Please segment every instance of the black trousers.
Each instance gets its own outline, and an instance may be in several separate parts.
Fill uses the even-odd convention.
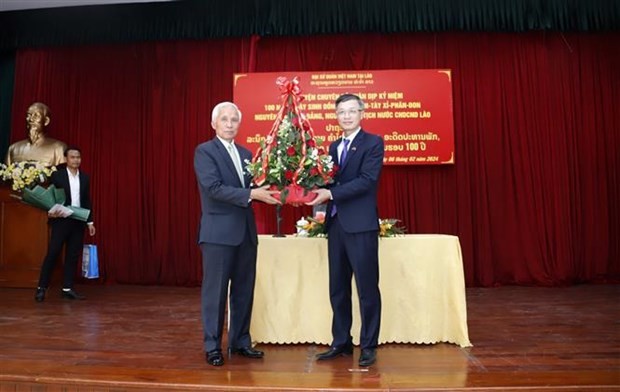
[[[42,264],[38,286],[46,289],[49,285],[52,273],[54,269],[56,261],[62,250],[62,246],[66,244],[65,255],[63,270],[63,288],[73,288],[75,275],[78,261],[81,257],[83,249],[84,237],[84,232],[86,225],[84,222],[69,218],[56,218],[50,220],[51,230],[51,237],[47,252]]]

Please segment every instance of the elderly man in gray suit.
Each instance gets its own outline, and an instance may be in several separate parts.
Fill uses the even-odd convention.
[[[271,204],[280,203],[266,187],[250,189],[250,175],[242,169],[245,161],[253,158],[250,151],[234,142],[241,120],[241,113],[236,105],[230,102],[221,102],[213,108],[211,124],[217,136],[197,146],[194,158],[194,167],[200,193],[202,212],[200,222],[198,242],[201,250],[203,263],[203,278],[201,296],[201,305],[204,342],[207,363],[213,366],[221,366],[225,363],[221,348],[225,310],[230,282],[230,322],[228,334],[228,352],[250,358],[262,358],[264,353],[252,347],[249,332],[256,272],[257,242],[257,231],[251,201],[256,200]]]

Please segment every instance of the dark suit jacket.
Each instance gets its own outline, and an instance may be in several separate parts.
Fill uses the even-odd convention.
[[[250,192],[250,176],[245,172],[245,183],[243,188],[231,158],[222,142],[215,136],[212,140],[198,145],[195,151],[194,164],[200,195],[202,210],[200,222],[198,243],[207,243],[236,246],[242,243],[247,227],[253,242],[257,244],[257,235],[254,214],[249,202]],[[241,146],[235,144],[242,162],[242,167],[245,167],[245,160],[252,160],[252,152]]]
[[[381,137],[365,132],[362,128],[349,147],[348,154],[343,166],[339,168],[334,182],[330,187],[333,199],[328,205],[326,227],[329,227],[333,203],[337,205],[338,218],[346,232],[355,233],[378,230],[379,226],[378,222],[377,201],[378,182],[383,164],[384,150],[384,143]],[[338,162],[337,148],[342,142],[342,138],[330,145],[329,152],[334,162]]]
[[[66,164],[62,164],[58,166],[56,171],[51,174],[50,181],[56,188],[64,189],[66,197],[64,205],[66,206],[70,206],[72,201],[68,174]],[[89,209],[90,213],[87,222],[94,222],[90,193],[90,177],[81,170],[79,171],[80,189],[80,205],[82,208]]]

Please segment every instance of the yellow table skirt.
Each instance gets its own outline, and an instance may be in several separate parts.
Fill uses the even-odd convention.
[[[464,277],[459,237],[447,235],[407,235],[379,240],[380,286],[382,301],[382,313],[379,343],[429,343],[448,342],[464,347],[471,346],[468,336]],[[257,343],[301,343],[330,344],[332,312],[329,300],[327,248],[327,240],[322,238],[306,238],[290,236],[281,239],[262,234],[259,239],[257,273],[251,330],[252,339]],[[357,293],[353,291],[353,321],[352,334],[355,344],[359,344],[360,317]]]

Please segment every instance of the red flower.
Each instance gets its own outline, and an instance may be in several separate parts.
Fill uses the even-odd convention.
[[[310,147],[316,147],[316,141],[315,143],[314,139],[311,139],[307,141],[307,146]]]
[[[285,176],[286,180],[292,180],[294,175],[293,171],[287,170],[285,172]]]
[[[319,172],[317,168],[316,167],[312,167],[309,172],[311,176],[314,176],[319,174]]]
[[[290,156],[294,156],[296,153],[295,148],[293,146],[289,146],[287,149],[287,155]]]
[[[298,117],[294,117],[292,121],[292,125],[296,128],[300,128],[300,125]]]

